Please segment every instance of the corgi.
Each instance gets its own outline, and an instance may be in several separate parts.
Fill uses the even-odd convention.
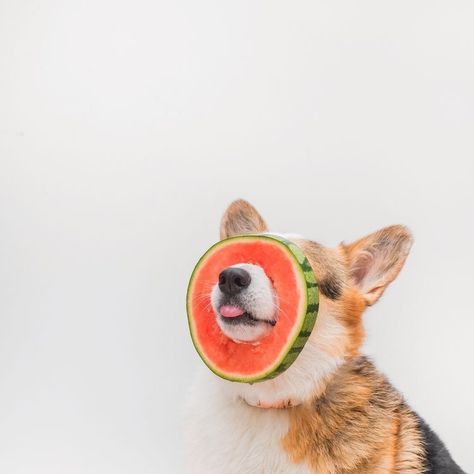
[[[272,474],[427,473],[454,474],[464,472],[453,460],[443,443],[424,421],[407,405],[402,396],[376,368],[371,360],[360,352],[364,337],[362,315],[366,307],[375,304],[390,283],[396,278],[404,264],[412,243],[412,236],[406,227],[394,224],[351,243],[329,248],[297,235],[284,234],[286,238],[300,247],[309,261],[319,282],[320,309],[314,330],[295,362],[284,372],[273,379],[252,384],[224,381],[204,367],[197,375],[188,400],[185,419],[187,464],[187,472],[195,474]],[[265,273],[254,270],[244,291],[253,292],[252,316],[256,321],[251,325],[227,324],[218,319],[219,328],[229,337],[237,341],[254,342],[273,328],[268,324],[268,300],[273,298],[271,284]],[[269,232],[266,223],[254,207],[246,201],[238,200],[230,204],[221,220],[220,239],[237,235]],[[219,307],[222,298],[217,280],[209,296],[216,318],[220,318]],[[243,261],[238,267],[242,271],[255,266]]]

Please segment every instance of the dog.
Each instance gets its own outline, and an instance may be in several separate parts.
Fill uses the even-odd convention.
[[[295,362],[284,372],[273,379],[252,384],[233,382],[221,379],[205,368],[199,373],[191,390],[185,418],[188,472],[199,474],[254,474],[425,473],[448,474],[463,473],[439,438],[430,428],[407,404],[401,395],[376,368],[371,360],[360,352],[364,337],[362,315],[366,307],[375,304],[390,283],[396,278],[404,264],[412,243],[411,233],[405,226],[395,225],[380,230],[349,244],[342,243],[333,249],[295,235],[285,233],[284,237],[298,245],[308,259],[319,282],[320,309],[314,330]],[[253,343],[273,329],[269,301],[273,298],[271,282],[262,270],[247,262],[236,266],[247,272],[250,283],[239,296],[242,309],[252,314],[253,324],[227,324],[218,311],[225,299],[217,281],[209,296],[219,326],[226,336],[242,343]],[[265,221],[251,204],[242,199],[230,203],[221,220],[220,238],[269,232]]]

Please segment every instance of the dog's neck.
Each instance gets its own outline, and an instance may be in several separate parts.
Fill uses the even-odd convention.
[[[332,318],[321,317],[318,322],[318,329],[308,341],[295,362],[283,373],[276,378],[252,384],[222,381],[222,389],[232,398],[243,401],[248,405],[261,408],[285,408],[297,406],[305,401],[319,396],[324,390],[328,379],[345,360],[344,350],[346,333],[343,327],[335,322]]]
[[[258,408],[263,410],[270,409],[278,409],[278,410],[294,408],[309,400],[314,400],[320,398],[324,393],[328,385],[337,372],[341,364],[336,364],[333,369],[329,371],[324,375],[321,374],[321,378],[317,380],[313,380],[314,384],[312,390],[309,390],[309,384],[307,391],[288,392],[288,395],[280,398],[273,396],[273,394],[266,399],[265,396],[265,390],[261,391],[261,395],[257,400],[254,395],[248,399],[243,396],[237,397],[248,406]],[[276,389],[276,393],[284,393],[284,388],[280,386],[280,390]]]

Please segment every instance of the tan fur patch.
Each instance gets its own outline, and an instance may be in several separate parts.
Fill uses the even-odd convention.
[[[341,296],[337,299],[331,299],[320,293],[320,300],[321,308],[323,308],[336,317],[343,325],[347,329],[348,337],[344,351],[347,357],[356,356],[365,336],[362,321],[362,314],[367,305],[365,300],[361,294],[349,284],[349,276],[345,266],[344,257],[343,252],[332,249],[328,249],[316,243],[302,240],[295,241],[302,249],[309,261],[317,277],[318,281],[324,281],[331,273],[331,277],[337,280],[341,287]]]
[[[358,292],[352,288],[347,288],[340,302],[338,302],[335,313],[339,320],[342,321],[348,330],[349,341],[346,350],[347,357],[352,357],[358,355],[359,349],[363,342],[365,335],[365,333],[362,322],[362,314],[366,307],[366,304],[364,300]]]
[[[400,426],[398,438],[398,446],[395,469],[395,473],[418,473],[423,472],[423,468],[424,450],[422,438],[419,428],[417,419],[413,412],[404,404],[400,414]]]
[[[416,426],[416,421],[405,406],[401,397],[365,357],[359,357],[342,366],[330,380],[322,396],[300,406],[292,408],[290,412],[290,428],[282,443],[291,460],[296,463],[306,462],[315,473],[371,473],[420,472],[423,452]],[[402,470],[407,468],[416,470]]]

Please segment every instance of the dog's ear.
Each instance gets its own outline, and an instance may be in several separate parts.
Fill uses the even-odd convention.
[[[353,283],[364,297],[368,305],[374,304],[380,297],[386,288],[397,276],[403,266],[413,241],[410,231],[405,226],[395,225],[383,229],[360,239],[348,245],[343,244],[348,260],[350,273]]]
[[[239,199],[232,202],[225,211],[220,223],[220,238],[223,239],[236,235],[264,232],[268,230],[265,222],[258,212],[251,204],[244,200]]]

